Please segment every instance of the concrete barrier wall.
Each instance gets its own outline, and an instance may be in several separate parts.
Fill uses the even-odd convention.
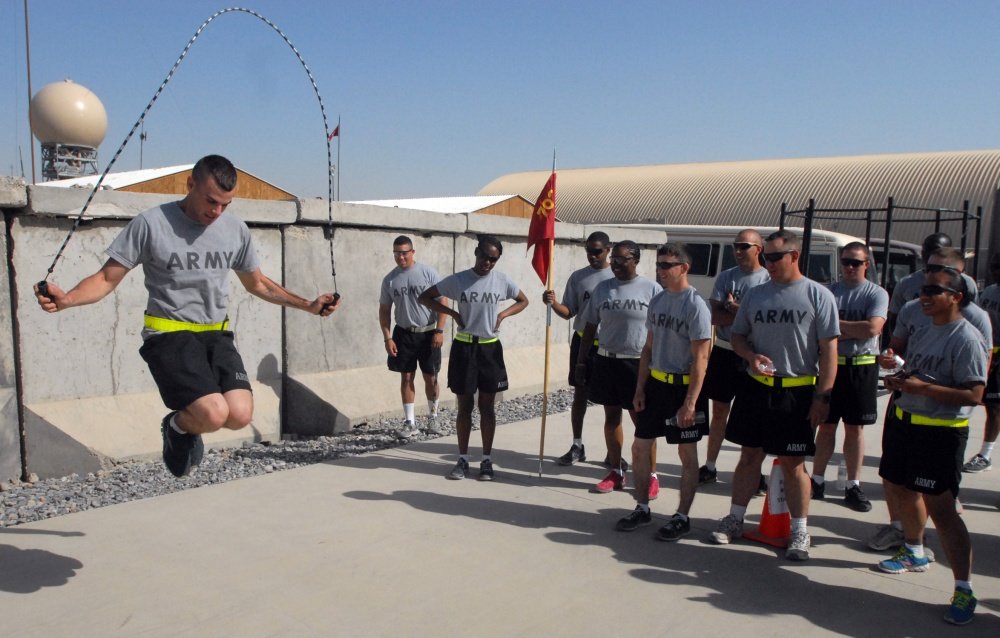
[[[399,376],[385,369],[385,353],[376,316],[381,278],[394,267],[391,253],[392,239],[403,233],[414,240],[418,260],[434,266],[442,276],[472,267],[476,233],[496,234],[504,242],[504,254],[497,267],[519,284],[532,303],[525,312],[506,321],[501,330],[511,379],[510,394],[538,391],[542,386],[545,333],[545,306],[539,301],[543,288],[525,252],[527,221],[486,215],[447,215],[399,209],[335,203],[333,240],[337,289],[343,297],[341,309],[327,320],[275,306],[248,295],[233,275],[230,317],[254,389],[255,419],[248,430],[213,434],[205,439],[209,446],[234,445],[246,440],[275,440],[282,436],[327,434],[345,430],[378,414],[399,412]],[[51,315],[39,311],[31,287],[44,274],[90,192],[41,186],[26,187],[0,181],[0,202],[11,239],[0,282],[0,322],[12,336],[15,315],[21,338],[0,337],[0,480],[21,474],[20,431],[23,419],[27,470],[43,477],[98,470],[112,459],[158,456],[160,444],[158,422],[166,411],[138,351],[146,294],[140,273],[132,273],[110,297],[97,304]],[[235,200],[227,214],[236,214],[249,223],[266,274],[308,299],[333,288],[325,200],[274,202]],[[99,192],[50,278],[66,290],[105,262],[104,249],[133,215],[172,197],[129,193]],[[554,284],[560,294],[570,272],[587,264],[579,245],[595,227],[558,224]],[[550,389],[565,385],[570,323],[553,316]],[[662,233],[648,231],[629,237],[649,247],[663,240]],[[652,253],[640,263],[640,274],[653,277]],[[19,368],[24,405],[18,403],[15,379]],[[14,273],[14,290],[8,286],[7,269]],[[451,345],[446,339],[445,366]]]

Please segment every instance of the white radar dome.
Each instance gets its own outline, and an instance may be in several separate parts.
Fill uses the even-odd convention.
[[[36,93],[30,103],[29,115],[32,132],[42,144],[59,144],[81,146],[98,147],[103,140],[107,131],[107,116],[104,106],[96,95],[88,89],[68,79],[64,81],[48,84]]]

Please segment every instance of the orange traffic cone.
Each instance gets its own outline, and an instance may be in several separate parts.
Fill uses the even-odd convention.
[[[758,527],[755,531],[747,531],[742,534],[744,538],[776,547],[783,548],[787,547],[790,531],[790,514],[785,507],[784,512],[777,514],[771,513],[769,503],[771,499],[771,491],[775,486],[777,475],[781,475],[779,460],[775,458],[772,473],[772,480],[768,482],[768,494],[765,496],[763,510]],[[778,481],[781,483],[780,492],[783,503],[783,481]]]

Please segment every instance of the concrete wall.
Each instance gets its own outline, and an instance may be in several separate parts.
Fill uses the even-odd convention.
[[[376,314],[381,278],[394,266],[391,253],[392,238],[405,233],[414,240],[418,260],[433,265],[442,276],[472,267],[476,233],[495,233],[504,243],[504,256],[497,266],[521,286],[532,303],[525,312],[507,321],[502,330],[513,395],[542,389],[546,307],[539,301],[543,289],[525,251],[526,220],[480,215],[451,215],[338,203],[334,206],[337,289],[343,297],[341,309],[327,320],[275,306],[248,295],[233,275],[230,317],[254,389],[255,418],[246,431],[215,434],[205,438],[208,446],[234,445],[246,440],[274,440],[282,436],[326,434],[347,429],[378,414],[399,412],[398,375],[388,372]],[[9,224],[12,247],[0,273],[0,325],[12,326],[15,311],[21,334],[16,348],[9,328],[0,339],[0,480],[20,475],[21,465],[15,362],[20,363],[27,470],[44,477],[97,470],[113,459],[157,456],[160,445],[158,422],[166,411],[138,351],[146,295],[140,272],[129,276],[110,297],[97,304],[51,315],[39,311],[31,287],[43,276],[90,192],[0,181],[0,206]],[[326,233],[327,201],[263,202],[236,199],[228,211],[250,223],[264,272],[308,299],[334,288]],[[66,289],[102,266],[106,246],[133,215],[172,197],[99,191],[50,279]],[[586,264],[579,244],[595,227],[558,224],[554,286],[560,293],[570,272]],[[567,371],[569,323],[553,317],[550,388],[563,386]],[[650,246],[664,239],[661,232],[629,237]],[[652,277],[652,254],[640,263],[640,273]],[[7,268],[15,272],[13,292],[7,286]]]

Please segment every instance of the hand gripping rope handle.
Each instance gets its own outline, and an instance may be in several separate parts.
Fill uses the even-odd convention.
[[[335,262],[333,245],[334,227],[332,210],[333,192],[333,178],[331,146],[328,123],[325,106],[313,74],[300,53],[281,29],[264,16],[251,9],[235,7],[218,10],[202,23],[191,38],[132,128],[95,184],[79,214],[75,218],[73,225],[56,254],[44,278],[37,285],[39,293],[48,298],[47,278],[52,274],[70,239],[78,227],[97,191],[134,134],[188,53],[195,41],[212,21],[224,14],[232,12],[241,12],[254,16],[272,28],[289,46],[305,71],[317,97],[323,121],[326,140],[328,189],[328,212],[327,233],[329,237],[331,268],[334,292],[334,303],[324,304],[321,313],[336,303],[340,296],[337,291]]]

